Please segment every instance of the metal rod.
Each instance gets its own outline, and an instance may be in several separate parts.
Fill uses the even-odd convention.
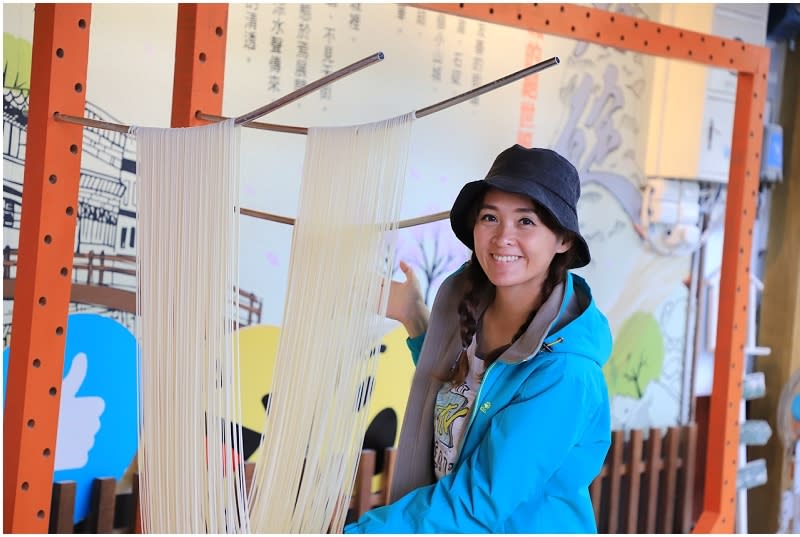
[[[284,106],[320,88],[384,59],[384,52],[378,52],[374,54],[327,75],[300,88],[271,103],[243,115],[239,116],[235,119],[235,125],[241,125],[246,124],[258,118]]]
[[[109,130],[124,133],[129,133],[130,126],[126,125],[102,121],[81,117],[73,116],[56,112],[52,115],[55,120],[89,127],[93,127],[105,130]]]
[[[308,135],[308,127],[303,127],[265,123],[252,121],[242,126],[245,127],[286,133]],[[224,116],[196,112],[196,118],[208,121],[217,122],[226,120],[231,118]]]
[[[421,118],[496,89],[515,81],[553,66],[557,65],[561,62],[558,57],[554,57],[453,97],[416,111],[414,116]],[[55,113],[54,119],[75,124],[126,133],[129,132],[129,126],[120,124],[101,121]],[[241,126],[270,131],[307,135],[308,127],[303,127],[256,122],[249,119]],[[231,119],[228,117],[197,112],[196,118],[208,121],[221,121]],[[287,104],[285,100],[295,94],[290,94],[258,110],[276,106],[263,113],[271,111],[280,106]],[[322,78],[299,89],[303,90],[316,84],[320,84],[326,79]],[[367,60],[368,58],[341,70],[343,71]],[[327,76],[332,76],[337,73],[333,73]],[[295,96],[292,100],[300,97]],[[316,88],[307,90],[311,91]],[[248,115],[256,113],[252,112]]]
[[[398,229],[407,228],[429,223],[445,219],[449,217],[449,211],[444,211],[438,213],[402,220],[398,224]],[[294,225],[296,220],[293,218],[276,215],[248,208],[240,208],[240,214],[264,220],[290,225]]]
[[[416,118],[421,118],[483,94],[494,90],[520,79],[548,68],[558,65],[560,61],[558,57],[553,57],[536,64],[488,83],[482,86],[473,89],[456,96],[419,110],[415,112]]]

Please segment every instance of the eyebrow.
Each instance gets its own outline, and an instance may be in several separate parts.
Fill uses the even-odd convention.
[[[520,207],[516,209],[515,208],[514,212],[523,213],[531,213],[536,214],[536,211],[532,208],[524,207]],[[488,209],[492,210],[499,211],[499,207],[489,204],[482,204],[478,210]]]

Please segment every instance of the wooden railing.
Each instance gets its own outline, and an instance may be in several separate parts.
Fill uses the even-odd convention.
[[[89,304],[134,314],[136,310],[136,257],[129,255],[115,255],[90,251],[89,253],[74,253],[73,261],[71,301],[80,304]],[[242,327],[261,323],[263,301],[255,294],[239,289],[239,314],[238,325]],[[18,251],[7,246],[3,251],[4,299],[13,299],[14,294]]]
[[[599,533],[689,533],[695,522],[692,510],[695,473],[697,426],[691,425],[683,427],[670,427],[665,433],[660,429],[650,429],[646,440],[642,430],[631,430],[627,441],[623,430],[612,433],[612,444],[601,472],[590,487]],[[72,524],[75,495],[75,483],[55,483],[50,522],[50,533],[127,533],[139,532],[141,528],[138,516],[138,479],[133,479],[133,493],[114,495],[115,479],[108,478],[94,480],[91,509],[87,518],[77,528]],[[386,492],[391,489],[396,451],[392,446],[385,451],[383,475],[375,476],[376,451],[362,450],[347,519],[351,522],[368,510],[392,500]],[[252,480],[254,463],[246,463],[245,479],[248,489]]]

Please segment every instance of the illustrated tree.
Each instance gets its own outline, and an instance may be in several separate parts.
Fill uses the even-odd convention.
[[[434,297],[434,293],[442,279],[457,269],[469,257],[466,248],[451,234],[448,221],[438,221],[413,228],[398,251],[397,259],[406,261],[416,269],[425,303],[430,305]]]
[[[649,312],[636,312],[625,321],[615,338],[611,356],[603,370],[608,386],[610,396],[621,395],[641,399],[649,383],[659,378],[664,360],[664,343],[660,327],[655,317]]]

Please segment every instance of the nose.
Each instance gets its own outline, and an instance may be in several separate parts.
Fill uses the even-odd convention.
[[[494,237],[495,243],[501,246],[512,245],[514,240],[514,235],[513,231],[510,227],[505,225],[500,225],[502,226],[498,226],[497,231]]]

